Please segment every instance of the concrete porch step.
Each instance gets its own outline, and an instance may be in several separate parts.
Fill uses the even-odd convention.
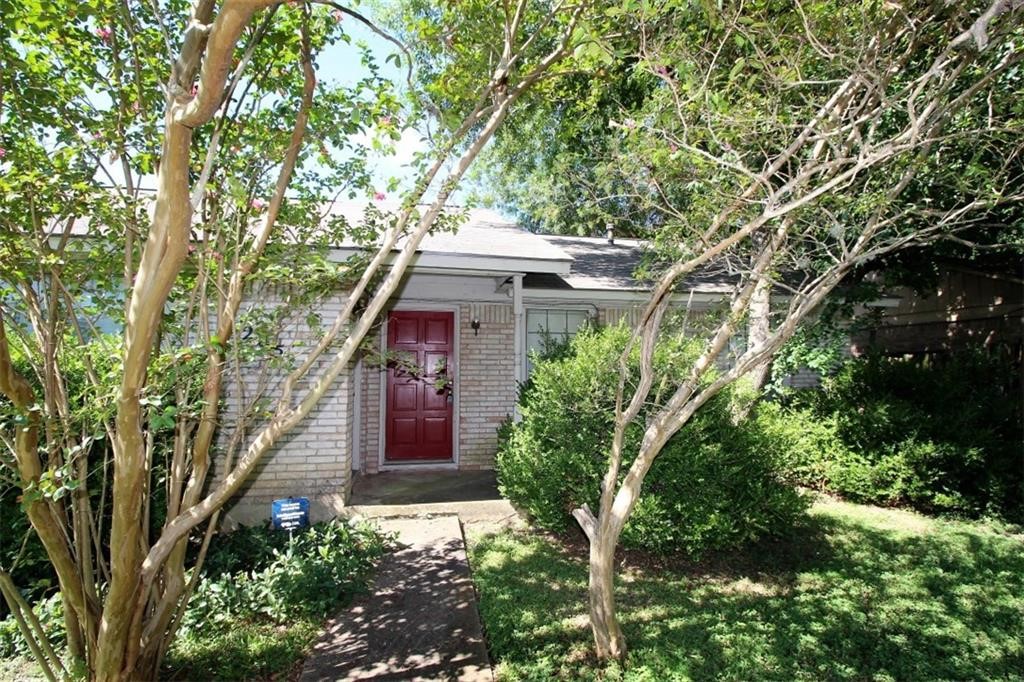
[[[381,519],[398,518],[427,518],[454,515],[466,525],[472,528],[478,525],[514,525],[519,519],[516,511],[506,499],[472,501],[427,503],[415,504],[366,504],[350,505],[345,509],[349,518]]]

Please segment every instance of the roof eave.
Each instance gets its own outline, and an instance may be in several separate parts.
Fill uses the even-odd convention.
[[[524,299],[535,299],[575,301],[600,301],[643,302],[650,299],[650,289],[597,289],[593,288],[587,289],[578,288],[563,289],[528,288],[523,290]],[[697,303],[708,303],[721,301],[727,292],[717,291],[680,291],[671,296],[674,303],[685,303],[689,301]]]
[[[491,273],[496,271],[521,272],[534,272],[564,276],[570,273],[572,259],[546,259],[470,254],[458,254],[439,252],[425,251],[416,253],[409,267],[454,270]],[[331,260],[343,261],[360,250],[352,248],[335,248],[328,253]],[[393,263],[398,254],[394,251],[385,262],[389,265]]]

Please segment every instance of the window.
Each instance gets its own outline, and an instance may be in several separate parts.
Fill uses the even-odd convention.
[[[527,376],[532,370],[532,363],[529,355],[534,352],[543,352],[548,342],[563,343],[571,339],[580,328],[589,322],[590,318],[589,312],[585,310],[528,308],[526,312],[526,322],[527,338],[526,342],[527,360]]]

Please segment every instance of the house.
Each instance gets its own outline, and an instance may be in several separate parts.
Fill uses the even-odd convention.
[[[566,339],[590,319],[602,324],[634,319],[647,298],[643,284],[632,277],[643,253],[635,240],[541,235],[530,233],[494,212],[473,210],[456,234],[439,233],[426,237],[370,343],[380,352],[361,356],[323,399],[316,410],[267,455],[229,511],[229,519],[243,523],[266,519],[273,499],[292,496],[309,497],[314,518],[334,516],[344,508],[355,474],[372,475],[382,471],[430,469],[475,470],[493,468],[499,425],[514,413],[518,386],[529,374],[529,350],[539,348],[545,335]],[[680,304],[696,314],[711,308],[731,287],[726,275],[705,274],[684,284],[677,296]],[[386,351],[405,354],[427,373],[418,377],[373,359]],[[329,320],[346,298],[341,290],[323,304],[324,317]],[[345,260],[353,249],[341,247],[331,257]]]

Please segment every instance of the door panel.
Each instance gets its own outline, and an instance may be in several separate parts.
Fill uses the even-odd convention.
[[[389,318],[389,334],[390,332],[390,325],[394,324],[393,339],[394,344],[416,344],[419,340],[419,321],[415,319],[396,317]]]
[[[401,355],[414,367],[399,369],[392,364],[388,366],[385,414],[385,458],[386,462],[451,460],[453,456],[453,403],[450,383],[438,389],[438,383],[452,376],[454,317],[453,312],[419,311],[391,311],[388,320],[388,350]]]
[[[393,403],[395,411],[404,412],[416,411],[417,406],[418,393],[417,388],[414,384],[398,384],[393,387]]]
[[[424,356],[425,360],[424,365],[426,372],[426,376],[433,378],[443,375],[446,371],[448,359],[448,353],[443,351],[425,351]]]
[[[424,323],[424,343],[434,345],[443,345],[447,346],[450,342],[450,320],[427,319]],[[451,312],[446,315],[452,316]]]
[[[446,412],[449,406],[448,391],[444,391],[428,390],[423,392],[423,407],[426,412]]]

